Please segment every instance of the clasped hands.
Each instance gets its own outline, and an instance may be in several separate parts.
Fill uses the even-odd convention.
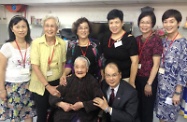
[[[75,104],[71,104],[66,102],[59,102],[58,101],[57,106],[61,108],[66,112],[68,112],[72,110],[75,111],[77,111],[84,107],[82,102],[76,102]]]

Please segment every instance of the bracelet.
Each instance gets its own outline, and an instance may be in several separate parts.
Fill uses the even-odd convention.
[[[104,113],[109,113],[110,111],[110,107],[107,107],[104,111],[106,112]]]
[[[151,86],[153,85],[147,82],[147,85]]]
[[[180,92],[175,91],[174,94],[179,95],[182,93]]]
[[[49,83],[45,85],[45,89],[49,84]]]
[[[5,90],[0,90],[0,93],[3,93],[7,90],[3,89]]]

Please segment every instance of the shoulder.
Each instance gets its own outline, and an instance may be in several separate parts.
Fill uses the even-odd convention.
[[[58,41],[58,43],[62,44],[60,45],[65,45],[66,43],[64,40],[57,36],[56,37],[56,41]]]
[[[137,92],[135,88],[133,87],[127,82],[123,80],[121,80],[120,83],[120,87],[118,88],[122,87],[120,88],[124,89],[124,93],[128,93],[126,94],[133,93],[131,94],[136,93],[137,95]]]

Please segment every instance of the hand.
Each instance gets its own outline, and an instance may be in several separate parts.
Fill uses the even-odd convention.
[[[0,97],[1,100],[5,102],[7,99],[7,94],[6,90],[1,90]]]
[[[67,85],[66,76],[62,75],[60,79],[60,85],[66,86]]]
[[[180,95],[174,94],[172,100],[173,104],[175,105],[179,105],[180,101]]]
[[[152,86],[147,84],[146,84],[144,88],[145,97],[146,96],[151,96],[152,94]]]
[[[93,102],[95,102],[93,104],[98,107],[102,109],[103,110],[107,110],[105,109],[109,107],[109,106],[107,101],[103,95],[103,99],[98,97],[94,98]]]
[[[68,111],[72,110],[71,107],[73,105],[65,102],[60,102],[56,104],[58,105],[57,106],[61,108],[66,112],[70,112]]]
[[[71,109],[75,111],[77,111],[84,107],[82,102],[77,102],[71,106]]]
[[[61,96],[60,92],[56,89],[58,86],[53,86],[49,85],[45,88],[49,91],[50,94],[54,96],[59,97]]]

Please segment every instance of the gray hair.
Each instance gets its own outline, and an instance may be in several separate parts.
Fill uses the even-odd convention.
[[[43,27],[44,25],[46,20],[50,19],[54,19],[58,29],[60,27],[60,23],[58,17],[53,15],[49,15],[51,14],[47,15],[43,18],[41,23]]]
[[[83,56],[80,56],[76,58],[74,62],[74,66],[78,60],[81,60],[85,62],[88,69],[89,69],[90,63],[89,59],[87,57]]]

